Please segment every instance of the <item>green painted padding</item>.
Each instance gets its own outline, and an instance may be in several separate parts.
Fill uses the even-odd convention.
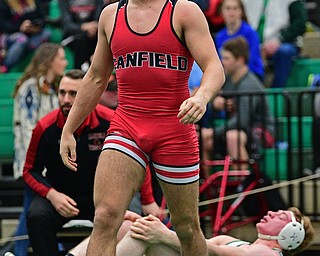
[[[277,150],[273,148],[272,148],[270,149],[265,149],[264,151],[262,160],[260,164],[261,165],[261,169],[265,172],[267,176],[273,180],[278,180],[276,179],[285,180],[287,179],[287,149]]]
[[[269,107],[271,114],[274,117],[278,117],[285,116],[285,100],[283,95],[281,94],[283,90],[282,88],[267,88],[269,89],[265,89]]]
[[[291,148],[295,148],[299,147],[299,137],[303,138],[302,139],[302,145],[300,145],[304,148],[308,147],[312,147],[312,129],[313,117],[311,116],[305,116],[301,117],[301,122],[302,134],[299,134],[299,118],[297,117],[291,117]],[[277,139],[279,141],[288,141],[288,121],[287,117],[281,117],[277,119],[277,122],[279,126],[279,135]]]
[[[60,43],[61,42],[63,38],[63,34],[61,29],[59,28],[48,25],[47,27],[50,31],[51,33],[50,42],[56,43]]]
[[[0,127],[7,126],[12,126],[13,110],[13,99],[0,99]]]
[[[289,180],[288,173],[288,162],[287,164],[288,158],[287,149],[281,149],[277,150],[273,148],[271,149],[265,149],[263,153],[263,157],[260,164],[262,169],[267,175],[267,176],[273,180]],[[312,149],[308,148],[304,148],[302,154],[302,163],[300,161],[299,155],[297,150],[293,150],[291,158],[292,162],[292,177],[289,177],[292,179],[300,177],[299,171],[300,167],[299,164],[302,164],[302,168],[307,168],[312,169],[313,162]]]
[[[291,113],[290,111],[291,116],[299,116],[299,107],[301,107],[301,116],[308,116],[312,115],[313,111],[313,107],[312,100],[313,95],[308,93],[304,93],[300,97],[301,93],[298,91],[307,89],[301,87],[297,88],[291,88],[285,89],[289,94]],[[282,94],[283,90],[282,88],[268,88],[264,90],[267,92],[267,97],[270,110],[273,117],[283,117],[287,115],[287,108],[288,108],[285,96]]]
[[[52,18],[59,18],[61,15],[61,13],[59,5],[59,1],[57,0],[51,0],[49,4],[49,17]]]
[[[17,81],[22,75],[22,73],[15,73],[16,72],[12,73],[2,74],[0,76],[0,99],[8,99],[13,98],[13,93],[15,85]]]
[[[291,103],[291,116],[299,116],[299,113],[302,116],[309,116],[313,115],[313,95],[308,93],[304,93],[302,94],[297,92],[291,91],[289,91],[289,95]],[[300,113],[299,112],[299,107],[300,109]],[[307,88],[303,88],[301,89],[305,89]]]
[[[30,51],[32,52],[29,52],[21,59],[19,63],[18,63],[10,69],[9,73],[16,72],[23,72],[31,60],[34,54],[34,51]]]
[[[320,73],[320,58],[299,58],[294,61],[294,62],[286,87],[307,87],[308,85],[308,78],[310,74],[315,74]]]
[[[3,159],[13,158],[13,128],[12,124],[13,110],[13,91],[17,80],[21,77],[21,73],[9,73],[5,74],[0,74],[0,88],[1,86],[0,93],[0,160]]]
[[[72,49],[68,47],[64,47],[65,52],[67,61],[68,61],[68,64],[66,69],[69,70],[74,68],[74,54],[72,50],[70,50]]]
[[[3,159],[9,158],[13,159],[14,154],[13,139],[13,130],[11,125],[11,127],[7,126],[9,127],[0,127],[0,160]]]

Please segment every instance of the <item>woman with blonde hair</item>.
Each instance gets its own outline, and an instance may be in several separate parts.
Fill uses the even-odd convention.
[[[42,43],[36,51],[34,56],[15,86],[14,93],[14,114],[13,118],[14,126],[14,148],[15,154],[13,168],[15,179],[22,176],[27,150],[31,139],[32,131],[38,120],[59,106],[57,97],[58,85],[68,63],[65,57],[65,51],[60,45],[52,43]],[[17,230],[16,235],[26,235],[27,231],[25,217],[26,210],[28,209],[33,196],[31,190],[26,187],[24,195],[24,211],[20,217],[20,222]],[[26,255],[28,241],[21,241],[16,243],[14,252],[18,255]]]
[[[32,130],[39,119],[54,109],[58,107],[57,92],[58,83],[67,65],[67,61],[65,57],[65,53],[63,48],[57,44],[49,43],[43,43],[37,50],[29,65],[25,69],[24,73],[17,83],[14,90],[14,119],[15,148],[14,171],[15,178],[21,177],[23,169],[25,154],[31,138]]]

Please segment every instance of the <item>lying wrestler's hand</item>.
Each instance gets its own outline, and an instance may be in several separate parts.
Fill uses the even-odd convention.
[[[203,100],[202,100],[198,97],[196,95],[187,99],[181,104],[178,115],[176,116],[180,119],[180,123],[187,124],[192,124],[196,123],[201,119],[204,114],[206,110],[206,105]]]
[[[124,215],[124,220],[129,220],[133,222],[135,222],[137,219],[142,218],[141,215],[138,214],[129,210],[126,210],[125,214]]]
[[[77,169],[76,156],[76,142],[73,135],[65,132],[63,132],[61,137],[60,148],[60,153],[63,163],[70,169],[74,171],[78,170]]]
[[[131,235],[133,238],[155,244],[164,242],[167,237],[167,232],[171,232],[160,220],[160,219],[150,214],[150,215],[147,216],[136,220],[132,225],[130,229],[131,231]]]

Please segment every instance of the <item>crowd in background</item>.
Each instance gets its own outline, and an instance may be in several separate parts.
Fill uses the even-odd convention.
[[[291,70],[293,59],[298,56],[303,42],[302,37],[306,30],[307,14],[303,1],[291,0],[280,1],[272,0],[262,0],[254,1],[250,0],[238,1],[206,0],[194,0],[205,14],[217,48],[219,51],[224,42],[240,35],[245,37],[250,46],[249,68],[264,82],[265,78],[265,70],[272,68],[274,78],[269,86],[276,87],[285,87]],[[97,23],[103,7],[115,1],[111,0],[69,1],[59,0],[60,18],[50,18],[50,0],[14,0],[10,1],[2,0],[0,4],[0,73],[10,72],[12,68],[24,58],[27,53],[34,50],[42,43],[51,40],[51,32],[47,25],[57,27],[62,31],[63,46],[68,46],[74,54],[74,68],[87,69],[97,41]]]

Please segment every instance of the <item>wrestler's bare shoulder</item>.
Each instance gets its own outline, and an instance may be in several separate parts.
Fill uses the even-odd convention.
[[[203,12],[201,10],[197,4],[192,1],[184,0],[178,0],[174,11],[174,20],[182,25],[187,25],[191,24],[193,25],[198,23],[199,21],[199,17],[202,17],[201,21],[205,21]]]
[[[112,31],[114,25],[116,13],[117,12],[118,2],[116,2],[106,6],[102,11],[100,16],[99,25],[104,28],[104,32],[105,31],[107,35],[110,35]]]
[[[195,2],[187,0],[178,0],[176,4],[175,12],[178,14],[183,16],[188,15],[187,17],[191,15],[198,14],[199,12],[202,13],[201,9],[199,7]]]

